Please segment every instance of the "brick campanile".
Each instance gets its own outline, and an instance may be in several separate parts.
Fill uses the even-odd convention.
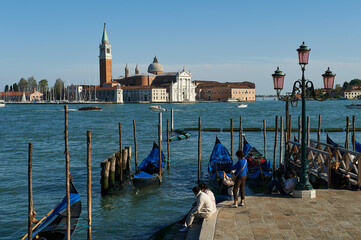
[[[109,43],[106,31],[106,25],[104,22],[104,27],[101,45],[99,45],[99,51],[100,49],[99,57],[100,77],[100,85],[103,86],[105,82],[106,83],[112,81],[112,63],[111,46]]]

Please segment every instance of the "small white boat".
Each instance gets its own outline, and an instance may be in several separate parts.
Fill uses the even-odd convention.
[[[154,105],[156,106],[150,106],[149,109],[155,111],[167,111],[167,109],[163,108],[159,105]]]
[[[238,102],[240,101],[236,98],[229,98],[228,97],[227,102]]]
[[[5,101],[4,100],[0,100],[0,107],[5,107]]]
[[[249,106],[246,104],[239,104],[239,105],[235,107],[239,108],[246,108]]]

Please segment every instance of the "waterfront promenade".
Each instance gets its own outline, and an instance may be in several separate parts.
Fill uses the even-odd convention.
[[[245,206],[236,208],[229,208],[230,202],[225,202],[218,204],[219,210],[215,225],[205,223],[201,228],[212,228],[207,231],[213,232],[214,240],[243,239],[346,239],[361,239],[361,191],[338,190],[325,189],[318,190],[316,199],[302,199],[277,195],[266,195],[260,194],[252,196],[246,196],[246,202]],[[191,239],[189,235],[187,239]]]

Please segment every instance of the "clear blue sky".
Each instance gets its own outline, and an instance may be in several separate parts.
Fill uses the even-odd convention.
[[[354,78],[361,78],[361,40],[360,17],[361,1],[323,1],[275,1],[263,0],[251,1],[97,1],[0,1],[1,50],[0,61],[0,91],[7,84],[18,82],[20,78],[34,76],[38,81],[45,78],[52,86],[57,78],[61,78],[67,83],[84,83],[93,84],[99,81],[98,51],[104,22],[106,22],[109,40],[112,46],[113,64],[113,77],[123,75],[125,64],[129,65],[132,74],[136,63],[140,65],[140,72],[145,72],[147,67],[152,61],[155,53],[166,71],[176,71],[185,65],[191,71],[193,80],[248,81],[256,83],[256,94],[274,94],[271,75],[278,65],[287,75],[285,81],[285,90],[290,91],[293,83],[301,74],[298,63],[296,50],[304,40],[311,49],[310,62],[306,70],[306,77],[313,81],[317,87],[321,87],[322,75],[328,66],[337,74],[335,82],[341,84]]]

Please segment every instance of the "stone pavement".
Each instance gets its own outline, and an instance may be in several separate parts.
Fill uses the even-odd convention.
[[[221,204],[225,206],[219,211],[214,236],[214,240],[243,239],[345,239],[361,239],[361,191],[336,190],[325,189],[317,191],[315,199],[301,199],[277,195],[264,195],[246,196],[245,206],[236,208],[229,208],[230,202],[225,202]]]

